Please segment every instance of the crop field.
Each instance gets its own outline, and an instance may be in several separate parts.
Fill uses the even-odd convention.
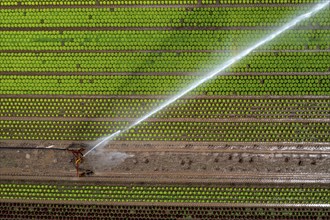
[[[147,206],[141,206],[134,204],[125,206],[120,204],[114,205],[96,204],[92,206],[84,204],[64,204],[60,203],[56,204],[49,204],[45,203],[41,204],[31,203],[0,203],[2,208],[3,206],[9,210],[5,214],[6,217],[22,218],[29,219],[33,216],[40,219],[64,219],[62,213],[66,213],[67,218],[90,219],[165,219],[194,219],[198,218],[209,219],[277,219],[285,217],[287,219],[314,219],[315,216],[320,219],[329,217],[329,209],[320,207],[316,208],[297,208],[271,207],[230,207],[204,206],[198,207],[177,205],[173,206],[161,206],[157,205]]]
[[[259,47],[211,79],[188,92],[165,108],[158,108],[217,69],[225,62],[238,55],[300,15],[308,12],[317,4],[328,0],[87,0],[73,1],[59,0],[0,0],[0,219],[252,219],[329,219],[330,212],[330,5]],[[102,145],[78,162],[66,149],[70,146],[83,146],[87,152],[98,143]],[[76,164],[80,164],[81,177],[76,177]],[[100,142],[106,135],[110,141]]]
[[[278,203],[283,204],[287,203],[304,204],[322,204],[327,202],[330,195],[330,190],[327,188],[267,188],[233,187],[197,187],[175,186],[123,186],[113,185],[115,186],[73,185],[35,184],[1,184],[1,193],[2,199],[40,200],[65,201],[87,201],[110,202],[137,202],[141,201],[146,202],[183,202],[206,203],[267,203],[271,204]]]

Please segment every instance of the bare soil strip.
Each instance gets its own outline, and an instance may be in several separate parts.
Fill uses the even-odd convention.
[[[278,174],[274,173],[270,174],[258,173],[232,173],[228,174],[224,173],[199,173],[193,172],[189,173],[185,172],[177,172],[173,173],[167,172],[138,172],[130,173],[132,172],[120,173],[109,172],[107,173],[96,173],[94,176],[82,178],[69,176],[73,174],[68,172],[68,176],[63,176],[58,174],[48,175],[42,175],[38,176],[34,175],[27,176],[23,174],[19,175],[0,175],[3,181],[7,180],[40,181],[79,181],[82,183],[86,183],[105,182],[129,184],[130,183],[145,183],[179,184],[190,183],[194,184],[198,183],[203,184],[228,184],[235,183],[242,184],[246,183],[267,184],[323,184],[327,185],[330,184],[330,174],[324,173],[311,174],[307,173],[302,173],[298,174],[296,173]]]
[[[168,148],[158,149],[141,149],[136,147],[126,148],[122,148],[121,146],[120,150],[121,152],[142,153],[160,153],[164,152],[171,153],[227,153],[234,154],[232,153],[249,154],[285,154],[283,155],[293,154],[306,155],[307,157],[310,155],[319,155],[317,154],[326,155],[330,155],[330,151],[319,151],[312,149],[314,150],[298,150],[294,151],[290,150],[248,150],[244,149],[238,150],[210,149],[172,149]],[[118,149],[109,149],[108,152],[118,152]]]
[[[135,150],[160,152],[165,151],[175,151],[192,152],[196,151],[215,152],[240,151],[255,152],[263,151],[270,152],[294,152],[301,151],[310,154],[315,151],[319,151],[328,154],[330,147],[330,142],[196,142],[174,141],[166,141],[168,142],[160,141],[111,141],[106,149],[112,152],[112,149],[117,149],[131,151]],[[54,148],[62,148],[64,149],[74,142],[76,143],[79,141],[51,140],[46,141],[44,140],[2,140],[0,143],[0,149],[7,149],[11,147],[17,147],[26,148],[33,147],[37,149],[40,147],[45,147],[53,145]],[[97,141],[80,141],[79,143],[89,146],[94,146]]]
[[[172,148],[165,147],[163,148],[146,148],[134,147],[116,147],[108,149],[107,148],[107,152],[119,152],[117,151],[128,153],[170,153],[189,154],[212,153],[223,153],[232,154],[236,153],[241,154],[255,155],[260,154],[270,154],[289,155],[293,154],[308,157],[311,155],[317,155],[326,156],[326,157],[330,156],[330,151],[322,150],[315,150],[314,148],[309,150],[276,150],[270,149],[266,150],[240,149],[198,149]],[[7,147],[0,147],[0,150],[23,150],[21,149],[28,150],[66,150],[66,148],[60,148],[54,147],[50,148],[44,147],[21,147],[9,146]]]
[[[205,150],[207,149],[211,150],[216,149],[228,150],[235,149],[240,149],[244,148],[246,150],[267,149],[274,150],[274,148],[284,150],[305,150],[309,152],[311,150],[321,150],[321,148],[327,151],[330,149],[330,142],[229,142],[203,142],[175,141],[166,141],[168,142],[160,141],[130,141],[112,141],[109,145],[112,149],[121,148],[130,148],[149,149],[168,149],[166,148],[175,149],[183,149],[188,150],[201,149]],[[54,147],[60,147],[65,148],[73,142],[77,142],[78,141],[56,140],[0,140],[0,150],[2,149],[1,147],[22,146],[23,148],[26,146],[45,146],[54,145]],[[95,144],[97,141],[79,141],[79,143],[85,144],[89,146]]]

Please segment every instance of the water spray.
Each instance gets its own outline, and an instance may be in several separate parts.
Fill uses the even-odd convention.
[[[104,138],[90,150],[84,154],[84,157],[88,155],[92,151],[97,148],[104,145],[119,135],[131,129],[166,107],[188,93],[200,85],[206,82],[226,69],[248,55],[256,49],[274,39],[287,30],[293,27],[302,21],[310,17],[315,14],[329,5],[330,1],[326,1],[325,3],[321,3],[317,5],[308,12],[295,18],[277,30],[266,37],[262,39],[255,44],[240,53],[236,56],[232,58],[227,61],[198,81],[194,83],[187,88],[163,103],[158,107],[139,119],[131,125],[126,128],[122,130],[118,130],[118,131]]]
[[[95,149],[107,143],[107,141],[109,141],[113,138],[120,134],[123,131],[119,130],[118,131],[106,137],[98,143],[92,148],[83,155],[85,156]]]

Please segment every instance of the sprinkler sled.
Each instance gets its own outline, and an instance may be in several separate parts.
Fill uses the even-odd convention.
[[[77,177],[79,177],[91,175],[93,174],[93,171],[89,170],[82,170],[80,167],[80,166],[84,161],[85,158],[84,157],[83,153],[85,150],[85,148],[83,147],[80,146],[82,145],[71,144],[67,149],[68,152],[72,153],[73,157],[70,161],[70,163],[73,163],[76,169],[76,173]]]

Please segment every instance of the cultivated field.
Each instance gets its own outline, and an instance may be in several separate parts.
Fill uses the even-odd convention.
[[[315,4],[327,1],[305,0],[126,0],[121,1],[99,0],[90,1],[40,0],[1,0],[0,8],[0,219],[330,219],[330,16],[329,5],[323,10],[256,50],[218,75],[136,126],[122,133],[104,146],[89,154],[81,165],[81,171],[92,170],[92,175],[77,177],[72,155],[65,149],[73,143],[83,145],[87,150],[96,145],[100,138],[126,128],[231,58],[299,15],[308,12]]]

